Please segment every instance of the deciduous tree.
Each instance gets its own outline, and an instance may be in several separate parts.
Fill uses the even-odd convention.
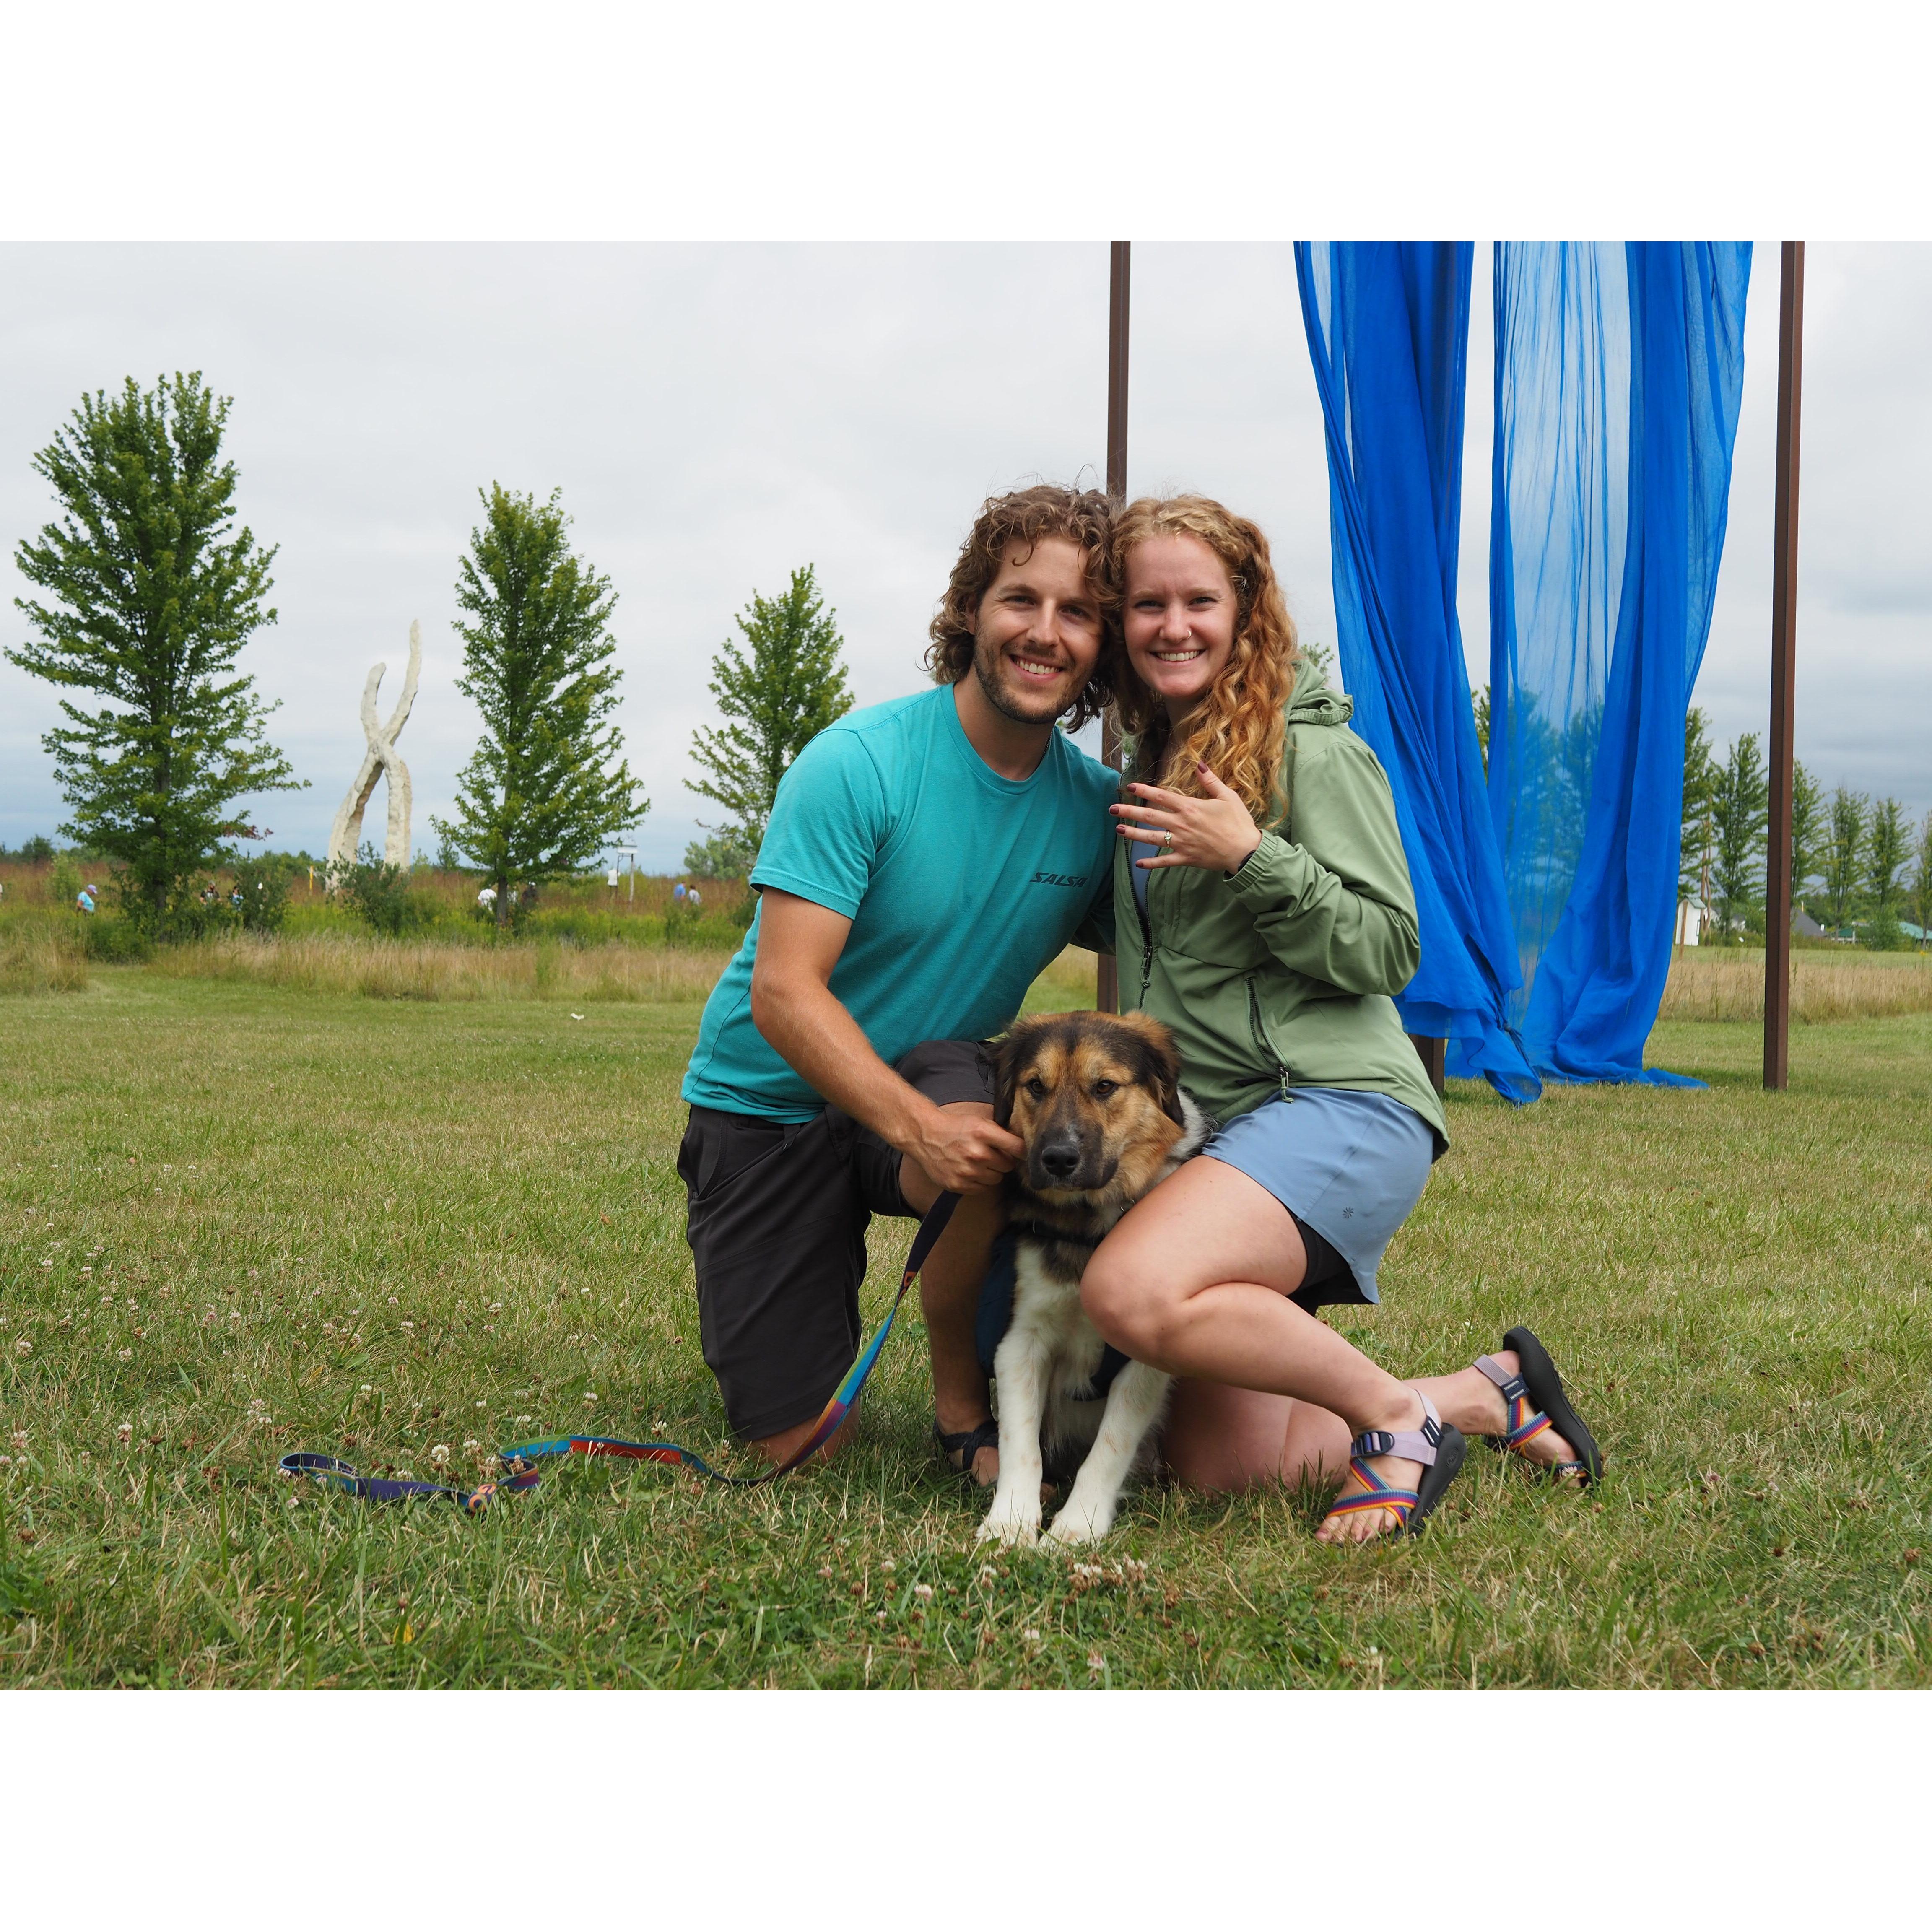
[[[1792,797],[1792,878],[1794,902],[1801,902],[1810,882],[1823,872],[1829,848],[1828,820],[1822,787],[1802,762],[1793,761]]]
[[[480,495],[487,513],[460,563],[456,602],[471,621],[454,625],[464,644],[464,671],[456,686],[482,712],[485,734],[460,774],[454,818],[431,820],[447,848],[488,875],[496,890],[495,914],[500,929],[513,917],[512,886],[565,875],[590,863],[614,837],[641,820],[650,804],[620,754],[620,736],[612,720],[620,677],[608,625],[616,600],[608,580],[572,553],[556,492],[544,503],[494,484]]]
[[[1704,902],[1708,892],[1708,872],[1713,854],[1713,819],[1718,768],[1714,760],[1706,716],[1700,707],[1691,707],[1686,716],[1680,858],[1679,898]]]
[[[265,736],[266,706],[235,660],[253,633],[277,617],[266,604],[274,550],[260,548],[248,526],[235,530],[237,470],[220,453],[231,399],[214,396],[197,373],[86,397],[32,466],[55,492],[62,514],[16,548],[16,567],[40,596],[15,600],[37,634],[7,657],[34,675],[98,701],[88,707],[62,699],[64,723],[43,738],[72,815],[63,832],[120,866],[116,884],[130,914],[151,929],[164,926],[185,905],[192,880],[223,855],[223,841],[258,836],[236,808],[248,795],[298,788],[288,761]]]
[[[1832,925],[1842,927],[1850,915],[1862,873],[1869,805],[1866,797],[1840,784],[1834,789],[1831,803],[1827,845],[1823,868],[1824,888],[1829,905]]]
[[[1866,862],[1865,887],[1874,914],[1894,912],[1901,894],[1900,874],[1912,854],[1903,806],[1897,799],[1888,796],[1879,800],[1872,810],[1865,844]]]
[[[1735,741],[1726,762],[1717,774],[1712,817],[1714,826],[1714,880],[1721,938],[1730,943],[1733,920],[1757,904],[1762,881],[1768,811],[1768,782],[1756,733],[1744,733]]]
[[[812,565],[793,572],[788,591],[772,599],[754,592],[748,607],[735,620],[745,644],[728,639],[718,648],[710,688],[728,724],[697,731],[691,755],[707,776],[687,782],[688,788],[718,802],[730,816],[718,838],[693,844],[686,859],[692,870],[744,855],[744,870],[754,862],[780,779],[811,738],[852,707],[835,612],[825,608]]]

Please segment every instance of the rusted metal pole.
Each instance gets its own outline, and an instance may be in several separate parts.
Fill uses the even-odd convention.
[[[1769,819],[1767,836],[1766,982],[1762,1084],[1768,1090],[1787,1088],[1792,931],[1793,914],[1792,794],[1795,724],[1796,606],[1797,583],[1804,257],[1804,244],[1786,242],[1782,248],[1774,518],[1770,718]]]
[[[1106,490],[1117,502],[1126,497],[1128,424],[1130,243],[1118,241],[1111,244],[1107,428]],[[1102,955],[1098,963],[1096,1005],[1101,1012],[1118,1010],[1118,983],[1115,958]],[[1118,767],[1119,746],[1114,718],[1109,712],[1102,719],[1102,758],[1107,764]]]

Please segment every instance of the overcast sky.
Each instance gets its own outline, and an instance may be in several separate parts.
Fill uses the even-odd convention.
[[[926,625],[959,540],[981,498],[1024,481],[1097,477],[1105,458],[1106,248],[1060,246],[102,245],[0,248],[0,622],[10,642],[25,635],[12,548],[52,513],[48,492],[28,466],[86,390],[192,368],[236,400],[229,432],[244,518],[276,559],[278,622],[242,658],[280,710],[271,729],[311,789],[258,802],[274,846],[320,851],[362,748],[356,706],[368,667],[387,660],[386,716],[418,617],[425,640],[422,689],[400,747],[414,777],[416,844],[428,848],[477,724],[458,693],[452,584],[484,484],[562,494],[580,550],[614,581],[626,742],[654,802],[639,842],[646,870],[675,869],[704,805],[683,788],[691,732],[707,719],[710,659],[753,589],[771,593],[808,561],[838,613],[860,704],[915,688]],[[1798,746],[1822,778],[1932,806],[1932,248],[1813,245],[1808,260]],[[1321,428],[1287,246],[1140,245],[1134,256],[1131,488],[1192,488],[1222,496],[1267,530],[1304,634],[1332,641],[1326,479]],[[1754,264],[1743,413],[1714,632],[1696,692],[1722,740],[1766,722],[1778,281],[1776,247],[1761,244]],[[0,837],[12,845],[64,817],[39,739],[56,716],[50,689],[0,663]],[[1473,677],[1485,680],[1490,355],[1487,248],[1479,248],[1473,326],[1461,610]]]

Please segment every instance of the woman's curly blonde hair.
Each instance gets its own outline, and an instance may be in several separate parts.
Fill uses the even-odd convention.
[[[1143,497],[1132,502],[1114,520],[1108,570],[1116,598],[1125,598],[1128,561],[1136,545],[1159,535],[1190,535],[1207,546],[1226,567],[1237,598],[1233,646],[1224,668],[1171,753],[1165,710],[1135,671],[1124,651],[1116,678],[1116,712],[1122,735],[1132,742],[1129,774],[1148,782],[1166,765],[1171,789],[1204,796],[1196,766],[1204,764],[1238,794],[1258,824],[1265,825],[1280,812],[1280,782],[1286,734],[1286,712],[1299,662],[1296,634],[1272,566],[1267,540],[1258,526],[1210,498],[1185,495],[1163,500]]]

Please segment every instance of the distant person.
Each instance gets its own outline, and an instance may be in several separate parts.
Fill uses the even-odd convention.
[[[77,895],[76,902],[76,909],[83,914],[92,915],[96,911],[96,897],[97,888],[90,884],[84,884]]]
[[[926,657],[936,688],[849,712],[813,737],[782,780],[752,879],[759,907],[745,941],[708,1000],[682,1091],[692,1110],[678,1164],[686,1187],[702,1344],[734,1430],[777,1463],[802,1444],[857,1352],[866,1229],[874,1214],[920,1216],[944,1190],[964,1197],[922,1275],[939,1442],[950,1466],[986,1484],[997,1476],[997,1434],[974,1338],[978,1297],[1000,1216],[998,1191],[1022,1144],[993,1121],[991,1074],[980,1043],[1011,1023],[1035,976],[1072,940],[1110,951],[1112,772],[1079,750],[1060,727],[1095,716],[1111,697],[1114,650],[1101,576],[1110,508],[1102,495],[1040,485],[985,504],[954,565]]]
[[[494,887],[487,886],[478,891],[476,902],[479,908],[486,910],[494,908],[497,895]]]
[[[689,890],[686,896],[686,902],[688,905],[694,908],[700,906],[703,902],[701,893],[694,887]]]
[[[683,882],[679,881],[674,886],[672,896],[674,900],[681,902],[685,899],[687,895],[687,889]]]

